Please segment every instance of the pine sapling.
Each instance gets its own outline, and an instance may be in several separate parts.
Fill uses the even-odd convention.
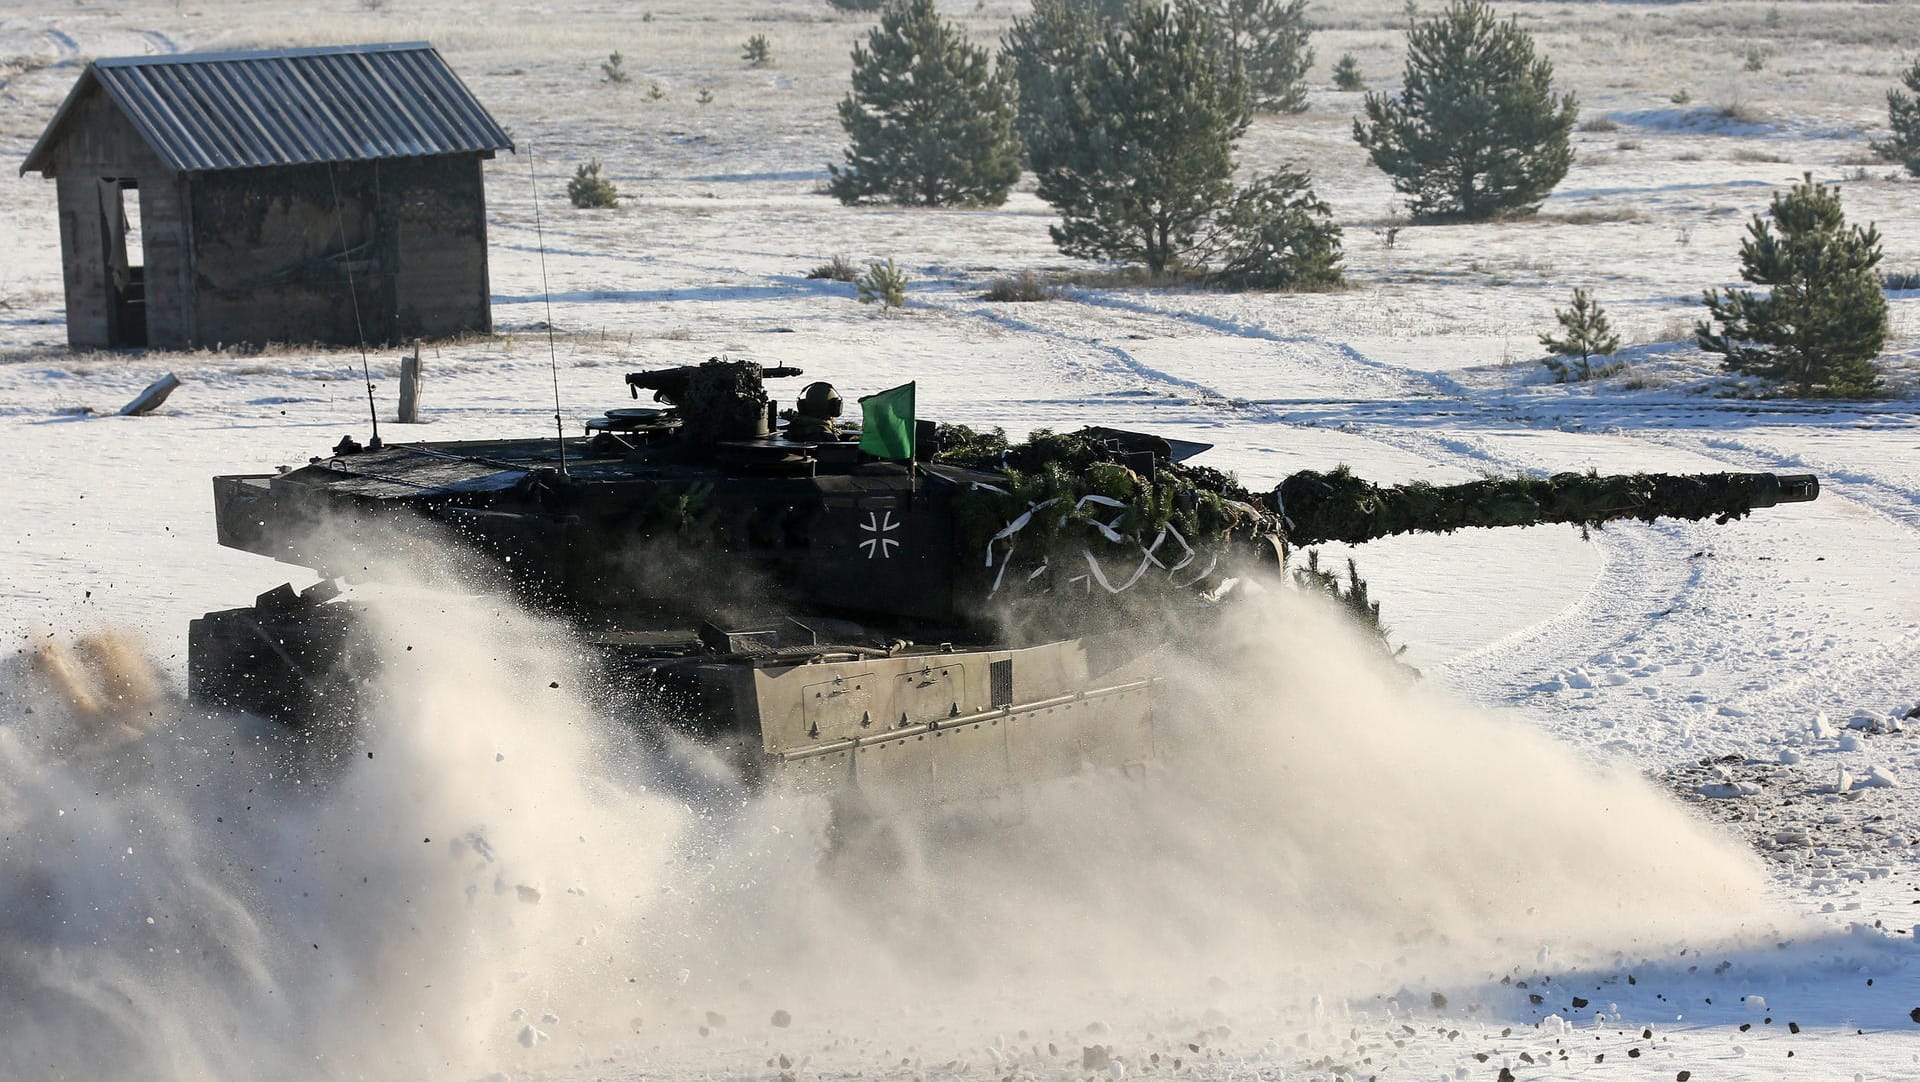
[[[601,163],[594,159],[587,163],[580,165],[567,187],[568,196],[573,206],[582,209],[596,209],[617,207],[618,193],[615,184],[601,176]]]
[[[1789,383],[1803,397],[1859,397],[1873,394],[1879,386],[1877,359],[1888,331],[1888,307],[1877,267],[1883,255],[1877,228],[1847,225],[1837,188],[1814,184],[1809,173],[1788,191],[1775,194],[1766,220],[1755,214],[1741,247],[1742,278],[1766,290],[1709,289],[1702,295],[1711,319],[1696,326],[1696,343],[1704,350],[1722,355],[1725,369]]]
[[[1343,91],[1357,91],[1366,89],[1366,85],[1356,57],[1351,53],[1344,53],[1333,68],[1333,80],[1336,88]]]
[[[770,42],[764,34],[757,33],[750,36],[744,44],[742,58],[753,68],[764,68],[770,66],[772,62]]]
[[[601,63],[600,68],[603,74],[603,81],[615,84],[623,84],[629,81],[630,76],[623,66],[623,56],[620,52],[616,51],[610,54],[606,60]]]
[[[1591,364],[1591,357],[1612,355],[1620,346],[1619,336],[1613,332],[1604,310],[1586,289],[1575,288],[1570,307],[1556,310],[1555,315],[1563,334],[1557,337],[1551,333],[1540,334],[1539,342],[1553,354],[1541,362],[1555,375],[1556,382],[1588,380],[1596,374]]]
[[[866,272],[855,284],[859,301],[864,304],[879,303],[884,311],[904,307],[906,286],[908,280],[904,272],[890,258],[883,262],[877,261],[869,262]]]

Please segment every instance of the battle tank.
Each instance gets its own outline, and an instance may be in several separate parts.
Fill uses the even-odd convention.
[[[578,436],[361,446],[350,438],[297,470],[214,478],[219,543],[315,570],[323,579],[303,592],[283,584],[246,607],[210,613],[191,625],[188,691],[194,702],[269,715],[337,750],[382,659],[355,636],[363,611],[335,582],[375,576],[410,544],[456,551],[525,603],[564,618],[593,657],[605,708],[640,725],[677,727],[723,750],[750,781],[779,773],[927,803],[1096,767],[1126,767],[1154,757],[1157,671],[1169,629],[1191,628],[1232,599],[1246,577],[1284,568],[1289,547],[1481,526],[1740,517],[1755,509],[1816,498],[1815,477],[1744,474],[1514,477],[1443,486],[1375,487],[1342,471],[1297,473],[1263,496],[1191,460],[1209,446],[1112,428],[1036,433],[1025,442],[914,418],[911,385],[862,400],[863,427],[841,419],[838,393],[816,382],[784,417],[762,381],[801,372],[718,358],[703,364],[627,375],[630,391],[652,390],[656,407],[610,410]]]

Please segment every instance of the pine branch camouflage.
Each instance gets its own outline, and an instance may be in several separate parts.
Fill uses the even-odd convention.
[[[1410,27],[1402,93],[1398,98],[1372,91],[1365,99],[1365,117],[1354,120],[1354,136],[1397,189],[1411,198],[1411,212],[1422,218],[1480,221],[1534,210],[1566,174],[1572,162],[1570,135],[1578,114],[1575,95],[1554,93],[1552,63],[1535,55],[1532,39],[1511,18],[1501,23],[1482,0],[1454,0],[1441,15]]]
[[[1018,146],[1012,135],[1014,101],[1009,78],[993,70],[987,50],[969,43],[961,29],[940,18],[932,0],[888,0],[879,24],[853,52],[852,89],[837,110],[850,141],[844,166],[829,165],[831,193],[844,204],[878,200],[919,206],[1002,204],[1020,172]]]
[[[1306,470],[1288,476],[1274,492],[1290,545],[1310,545],[1333,541],[1355,544],[1404,533],[1452,532],[1459,529],[1562,523],[1593,527],[1620,520],[1651,522],[1661,518],[1712,519],[1721,524],[1749,515],[1753,510],[1812,498],[1790,487],[1808,480],[1761,473],[1717,473],[1700,475],[1561,473],[1549,477],[1513,476],[1442,486],[1421,482],[1383,487],[1353,476],[1344,466],[1328,472]]]
[[[1877,228],[1846,225],[1838,189],[1813,183],[1808,173],[1800,183],[1774,197],[1766,220],[1755,214],[1741,247],[1742,278],[1768,291],[1708,289],[1702,296],[1719,331],[1706,321],[1696,327],[1696,341],[1702,349],[1723,355],[1725,369],[1787,382],[1803,397],[1856,397],[1874,393],[1880,382],[1874,362],[1884,343],[1888,324],[1886,299],[1875,270],[1882,256]]]

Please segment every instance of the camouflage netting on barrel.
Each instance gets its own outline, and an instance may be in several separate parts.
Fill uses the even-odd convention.
[[[1713,519],[1722,524],[1784,500],[1780,479],[1770,474],[1720,473],[1698,475],[1562,473],[1546,477],[1502,477],[1446,486],[1418,482],[1399,486],[1378,486],[1354,476],[1343,466],[1331,472],[1303,471],[1289,477],[1274,491],[1289,543],[1302,546],[1331,541],[1357,543],[1406,532],[1449,532],[1462,528],[1564,523],[1592,526],[1623,519],[1652,521],[1658,518]]]
[[[1154,457],[1150,468],[1140,469],[1142,455],[1126,453],[1100,436],[1037,431],[1024,443],[1010,445],[1002,432],[980,433],[961,426],[941,426],[939,462],[1003,474],[994,483],[975,482],[954,500],[960,551],[980,554],[972,566],[981,572],[988,595],[1031,583],[1044,590],[1064,584],[1087,592],[1115,594],[1143,587],[1191,588],[1214,576],[1228,547],[1274,533],[1277,524],[1229,474]]]

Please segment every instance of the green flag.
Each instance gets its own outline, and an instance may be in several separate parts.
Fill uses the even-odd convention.
[[[859,399],[863,413],[863,427],[859,450],[882,459],[907,461],[915,455],[915,383],[909,383]]]

